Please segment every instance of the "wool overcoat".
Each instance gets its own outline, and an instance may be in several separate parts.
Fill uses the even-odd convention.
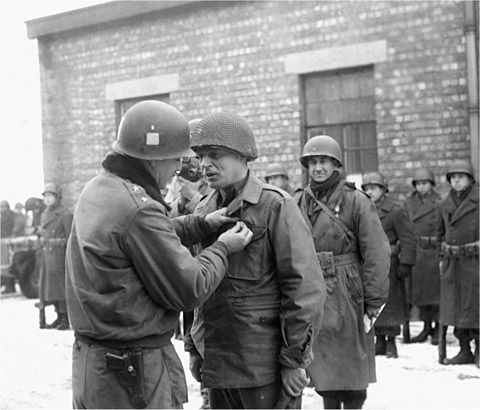
[[[67,240],[70,234],[73,217],[72,213],[66,208],[60,204],[46,208],[42,214],[41,221],[42,263],[42,268],[40,271],[39,296],[40,300],[44,302],[65,301],[65,256]]]
[[[327,289],[324,317],[319,335],[314,344],[314,360],[307,370],[312,380],[316,390],[362,390],[367,388],[369,383],[376,381],[373,330],[366,334],[363,320],[366,306],[379,307],[386,302],[388,294],[388,275],[390,259],[390,248],[373,203],[368,196],[343,181],[339,183],[326,205],[330,210],[333,217],[324,211],[313,198],[313,192],[308,189],[294,196],[311,231],[319,261],[322,267]],[[348,230],[347,232],[336,220],[340,220]]]
[[[397,270],[400,264],[410,265],[414,265],[415,261],[416,242],[412,227],[406,210],[389,198],[385,196],[376,203],[378,214],[392,250],[391,255],[389,277],[389,286],[388,301],[386,305],[375,324],[375,327],[388,326],[397,326],[403,324],[407,318],[408,302],[407,288],[403,278],[399,278]]]
[[[437,229],[438,240],[450,245],[457,246],[477,242],[476,250],[456,257],[443,251],[441,279],[440,314],[440,324],[460,327],[479,329],[479,256],[478,252],[479,230],[479,186],[475,184],[468,195],[457,208],[449,193],[440,203],[438,209],[439,215]]]
[[[416,260],[412,271],[410,301],[414,306],[438,305],[440,296],[440,284],[439,261],[437,249],[436,234],[436,208],[441,195],[434,191],[424,197],[416,191],[410,195],[405,204],[413,228],[416,240]]]

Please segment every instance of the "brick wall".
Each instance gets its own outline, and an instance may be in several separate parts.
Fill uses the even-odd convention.
[[[101,161],[115,137],[115,103],[104,98],[107,84],[174,73],[179,74],[179,88],[170,94],[170,102],[189,119],[224,110],[233,110],[246,117],[256,133],[260,156],[251,166],[261,176],[268,162],[281,161],[288,166],[293,186],[301,186],[302,172],[298,159],[301,151],[301,116],[299,76],[285,72],[285,56],[294,53],[382,40],[387,42],[388,60],[374,65],[379,168],[389,179],[393,196],[402,199],[411,187],[410,182],[413,172],[420,167],[428,166],[440,177],[439,190],[446,191],[444,174],[447,162],[454,157],[470,158],[470,145],[468,131],[467,93],[463,3],[454,1],[370,2],[275,1],[271,2],[214,2],[195,4],[81,30],[77,30],[39,39],[45,169],[45,180],[56,180],[64,187],[66,204],[73,206],[86,182],[98,172]]]

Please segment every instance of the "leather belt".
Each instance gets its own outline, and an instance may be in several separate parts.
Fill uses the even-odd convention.
[[[453,258],[469,258],[478,255],[479,251],[480,241],[479,241],[469,243],[460,245],[450,245],[444,242],[442,244],[442,251],[444,255],[449,256]]]

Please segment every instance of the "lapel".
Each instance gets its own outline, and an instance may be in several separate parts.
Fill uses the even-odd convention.
[[[435,211],[435,202],[437,198],[435,194],[433,193],[429,195],[428,195],[426,199],[422,204],[422,202],[419,195],[417,193],[415,196],[415,201],[417,201],[421,204],[417,210],[413,216],[412,219],[413,223],[414,222],[419,219],[428,214]]]
[[[247,181],[242,189],[238,193],[237,195],[227,207],[226,215],[229,216],[233,215],[244,207],[245,203],[256,204],[258,203],[263,189],[263,182],[258,179],[250,170],[249,175]]]
[[[379,217],[381,220],[385,218],[392,210],[395,204],[391,201],[385,196],[384,197],[379,204],[376,204]]]
[[[263,184],[253,173],[249,172],[248,178],[243,188],[239,191],[237,195],[230,203],[227,207],[226,215],[231,216],[244,207],[246,203],[254,204],[258,203],[263,189]],[[197,207],[197,211],[202,214],[206,214],[218,209],[218,205],[221,201],[221,194],[219,190],[215,190],[211,192],[203,203]]]
[[[46,216],[42,222],[42,228],[46,228],[47,226],[53,222],[63,213],[64,209],[61,205],[51,211],[47,210],[44,215]]]
[[[478,189],[474,186],[469,194],[456,210],[453,215],[451,222],[451,226],[452,225],[466,214],[478,208],[478,204],[479,200],[478,195]]]

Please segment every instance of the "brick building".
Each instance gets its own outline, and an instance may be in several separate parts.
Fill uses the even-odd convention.
[[[445,164],[454,157],[472,159],[478,175],[478,1],[240,1],[211,2],[199,1],[125,1],[108,3],[29,21],[26,25],[28,38],[38,40],[40,66],[45,180],[55,180],[65,188],[65,202],[73,207],[85,183],[99,171],[101,161],[115,137],[121,115],[136,101],[152,98],[169,102],[190,119],[225,110],[235,111],[248,119],[256,133],[260,156],[251,166],[260,176],[269,162],[280,161],[287,165],[293,185],[298,187],[306,181],[298,160],[306,138],[322,133],[333,135],[344,149],[347,174],[357,181],[362,173],[378,169],[388,177],[394,196],[401,199],[410,191],[412,174],[420,167],[429,166],[438,177],[438,188],[445,192]]]

